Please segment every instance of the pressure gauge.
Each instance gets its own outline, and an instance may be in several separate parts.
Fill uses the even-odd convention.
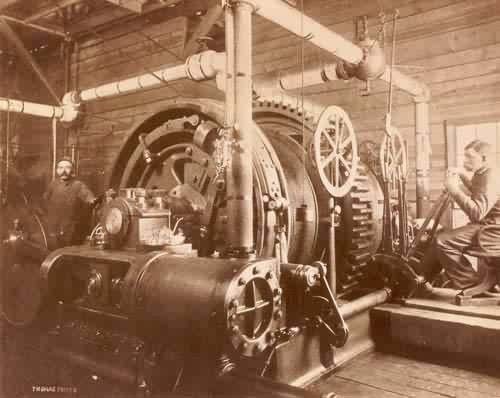
[[[121,211],[117,208],[113,207],[107,212],[104,225],[106,230],[109,234],[114,235],[118,234],[122,230],[123,224],[123,216]]]

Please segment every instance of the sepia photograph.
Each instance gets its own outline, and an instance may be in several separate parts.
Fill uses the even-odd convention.
[[[500,0],[0,0],[0,398],[500,398]]]

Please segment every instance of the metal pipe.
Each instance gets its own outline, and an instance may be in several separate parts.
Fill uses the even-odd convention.
[[[25,101],[11,99],[3,97],[0,97],[0,111],[22,113],[37,116],[49,118],[62,118],[64,114],[64,110],[63,107],[42,104]]]
[[[226,72],[235,76],[235,89],[238,94],[235,98],[234,150],[232,152],[232,160],[229,165],[227,176],[227,195],[228,223],[227,227],[228,237],[228,255],[241,256],[246,256],[253,252],[254,248],[253,235],[253,206],[252,153],[254,127],[252,117],[252,19],[253,7],[247,2],[236,2],[230,8],[234,15],[234,42],[238,44],[235,48],[235,68]]]
[[[87,89],[80,92],[78,97],[81,102],[86,102],[94,100],[113,96],[139,90],[140,89],[150,88],[161,85],[164,82],[171,82],[182,79],[187,78],[188,74],[184,64],[162,69],[149,73],[127,79],[109,83],[96,87]]]
[[[316,68],[303,71],[300,69],[295,69],[281,77],[279,84],[283,90],[295,90],[302,87],[302,75],[304,87],[307,87],[341,79],[342,78],[336,74],[337,63],[332,63],[319,68]]]
[[[226,50],[225,83],[225,127],[233,127],[235,123],[235,77],[234,73],[235,67],[235,51],[234,24],[234,17],[232,9],[229,7],[225,7],[225,44]]]
[[[310,42],[323,49],[350,63],[358,64],[363,58],[363,51],[356,45],[334,32],[330,30],[306,15],[302,15],[300,11],[284,2],[277,0],[246,0],[246,2],[253,5],[257,14],[287,29],[296,35],[305,38]]]
[[[424,83],[417,80],[403,73],[398,70],[393,68],[392,73],[393,84],[400,89],[418,98],[422,101],[430,101],[430,90]],[[385,71],[380,78],[382,80],[388,83],[390,82],[391,67],[387,66]]]
[[[54,180],[56,176],[57,155],[57,119],[53,117],[52,122],[52,180]]]
[[[393,79],[393,84],[402,90],[416,97],[421,101],[428,101],[430,98],[430,91],[425,84],[404,74],[396,69],[392,69]],[[320,84],[331,81],[341,80],[346,78],[350,78],[353,76],[339,76],[337,72],[337,63],[327,64],[321,67],[314,68],[304,71],[304,87]],[[295,90],[302,87],[301,83],[301,70],[296,69],[282,76],[278,83],[283,90]],[[391,67],[387,66],[384,72],[379,78],[388,83],[390,82]]]
[[[224,70],[224,62],[225,54],[212,51],[207,51],[188,57],[185,64],[164,68],[155,71],[130,78],[105,84],[100,86],[80,91],[77,95],[73,95],[75,102],[86,102],[90,101],[128,93],[142,89],[150,89],[165,83],[168,83],[187,78],[198,81],[214,78],[220,72]]]
[[[56,35],[63,38],[66,38],[66,34],[64,32],[34,24],[17,19],[6,15],[1,15],[2,18],[6,20],[10,21],[16,24],[22,25],[33,29],[47,33],[52,35]]]
[[[391,289],[385,288],[373,292],[345,304],[340,307],[340,313],[344,320],[348,320],[358,314],[385,302],[388,301],[392,294]]]
[[[291,32],[298,36],[303,36],[312,43],[326,51],[347,62],[354,64],[359,64],[363,59],[363,50],[358,46],[351,42],[305,15],[285,2],[276,0],[245,0],[254,6],[257,14],[287,29]],[[429,98],[429,90],[425,85],[417,80],[410,77],[393,68],[392,73],[393,84],[404,91],[415,96]],[[390,82],[391,69],[388,65],[380,78],[386,82]],[[316,70],[320,73],[321,69]]]
[[[431,155],[430,132],[429,102],[415,101],[415,121],[416,143],[416,185],[417,217],[423,217],[428,213],[430,201],[430,165]]]

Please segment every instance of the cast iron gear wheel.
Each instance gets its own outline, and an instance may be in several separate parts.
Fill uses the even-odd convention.
[[[347,195],[336,200],[341,209],[340,224],[336,234],[336,247],[338,294],[345,297],[362,285],[369,275],[369,267],[372,255],[376,252],[380,244],[382,235],[383,193],[376,177],[366,165],[359,163],[357,169],[357,175],[351,190]],[[260,98],[255,100],[253,106],[254,120],[267,131],[271,127],[273,132],[287,136],[298,142],[306,152],[305,161],[308,171],[314,170],[309,149],[316,125],[313,116],[288,103]],[[319,213],[322,219],[328,216],[328,204],[329,194],[322,187],[318,176],[313,180],[318,199]],[[326,228],[320,226],[320,236],[327,236]],[[322,254],[323,248],[318,248],[318,255]],[[319,245],[325,246],[326,242],[320,240]],[[302,126],[304,131],[305,143],[302,137]]]

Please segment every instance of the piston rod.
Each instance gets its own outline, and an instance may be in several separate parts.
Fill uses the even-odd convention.
[[[380,304],[382,304],[389,300],[392,294],[390,289],[386,288],[384,289],[380,289],[352,301],[345,304],[340,307],[340,313],[344,319],[347,320],[362,312],[363,312]]]

